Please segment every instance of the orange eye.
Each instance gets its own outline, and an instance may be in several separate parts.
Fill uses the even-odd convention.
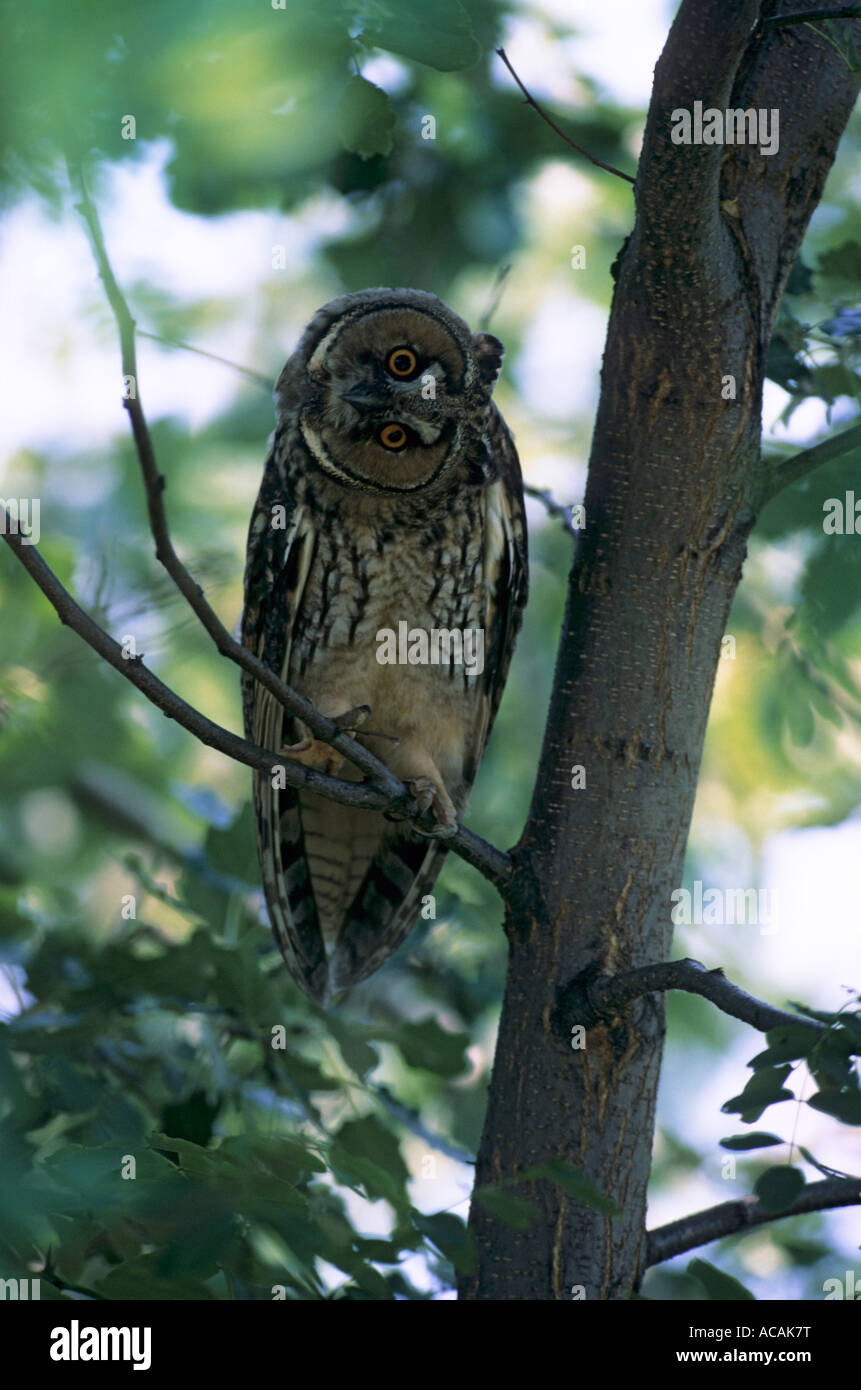
[[[377,437],[380,444],[387,449],[394,451],[399,451],[407,445],[407,432],[400,424],[390,423],[381,428]]]
[[[409,348],[405,346],[400,346],[391,350],[386,361],[387,370],[394,376],[401,379],[408,379],[415,375],[418,369],[418,360],[415,353]]]

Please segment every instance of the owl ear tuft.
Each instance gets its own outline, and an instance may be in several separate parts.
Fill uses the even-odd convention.
[[[503,344],[492,334],[482,332],[475,335],[473,339],[473,345],[476,356],[479,374],[481,379],[487,386],[491,387],[495,384],[500,372],[505,350]]]

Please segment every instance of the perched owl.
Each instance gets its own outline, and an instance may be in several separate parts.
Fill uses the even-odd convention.
[[[254,797],[262,880],[272,927],[292,976],[313,999],[325,999],[370,975],[393,953],[412,925],[445,860],[447,838],[457,829],[499,705],[527,592],[527,547],[520,467],[512,437],[490,397],[504,356],[502,344],[488,333],[475,333],[438,298],[416,290],[377,289],[336,297],[313,317],[275,387],[277,421],[249,531],[242,643],[324,714],[337,719],[409,785],[422,809],[431,811],[435,828],[431,836],[373,811],[349,808],[294,788],[275,789],[269,774],[255,774]],[[248,737],[267,748],[354,781],[362,774],[288,715],[264,688],[243,674],[244,719]]]

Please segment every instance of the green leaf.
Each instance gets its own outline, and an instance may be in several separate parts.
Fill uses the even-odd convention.
[[[804,263],[803,258],[799,255],[794,264],[785,289],[785,294],[795,295],[805,294],[811,291],[813,285],[811,268]]]
[[[468,67],[477,61],[481,53],[467,10],[456,0],[379,0],[373,7],[373,17],[362,29],[362,41],[443,71],[452,71]]]
[[[758,1177],[754,1185],[754,1190],[763,1207],[774,1212],[782,1211],[789,1207],[805,1186],[804,1174],[798,1169],[790,1166],[776,1166],[768,1169]]]
[[[820,396],[830,405],[842,395],[857,399],[860,385],[858,375],[848,366],[838,362],[825,364],[816,368],[816,378]]]
[[[540,1213],[533,1203],[501,1188],[488,1186],[475,1190],[475,1197],[488,1212],[515,1230],[522,1230],[527,1228]]]
[[[852,1083],[854,1043],[851,1034],[842,1024],[835,1024],[822,1037],[808,1059],[808,1065],[822,1090],[834,1088],[840,1091]]]
[[[844,279],[850,282],[854,290],[861,279],[861,245],[856,241],[846,240],[838,247],[823,252],[819,258],[819,272],[833,278]]]
[[[406,1189],[409,1173],[403,1160],[397,1139],[381,1122],[376,1115],[371,1114],[362,1119],[345,1123],[337,1133],[329,1151],[332,1166],[365,1187],[370,1196],[384,1197],[399,1209],[403,1209],[407,1202]]]
[[[396,123],[396,117],[389,98],[383,90],[358,75],[349,81],[337,107],[338,130],[344,147],[366,159],[379,155],[388,155],[393,147],[393,134]]]
[[[362,1081],[379,1063],[379,1057],[376,1051],[363,1037],[361,1028],[351,1020],[346,1021],[331,1015],[328,1021],[329,1029],[336,1040],[345,1062]]]
[[[815,722],[810,703],[804,690],[794,686],[784,686],[783,708],[787,726],[791,740],[798,747],[807,747],[812,741],[815,731]]]
[[[783,1083],[793,1069],[788,1065],[764,1068],[755,1071],[741,1094],[724,1103],[721,1108],[723,1113],[739,1113],[745,1123],[753,1123],[769,1105],[783,1101],[796,1099],[792,1092],[783,1088]]]
[[[797,1000],[790,1000],[789,1002],[793,1008],[806,1017],[810,1018],[828,1025],[838,1022],[841,1016],[835,1012],[826,1012],[814,1009]]]
[[[466,1052],[470,1041],[468,1035],[449,1032],[441,1027],[434,1018],[428,1018],[418,1023],[404,1023],[386,1035],[387,1039],[395,1043],[407,1063],[411,1066],[425,1069],[439,1076],[449,1078],[461,1075],[468,1067]]]
[[[519,1174],[522,1180],[544,1179],[552,1182],[585,1205],[609,1215],[618,1216],[622,1214],[618,1205],[605,1195],[596,1185],[563,1159],[552,1158]]]
[[[475,1269],[476,1251],[472,1236],[464,1222],[459,1218],[447,1212],[425,1215],[416,1211],[413,1215],[413,1221],[418,1230],[429,1239],[454,1266],[459,1272],[470,1273]]]
[[[168,1299],[178,1301],[212,1300],[216,1296],[203,1280],[187,1277],[165,1278],[159,1263],[159,1252],[154,1252],[137,1256],[120,1264],[93,1285],[95,1290],[111,1300],[152,1301]]]
[[[327,1167],[318,1154],[312,1151],[296,1138],[282,1134],[267,1135],[261,1134],[233,1136],[223,1140],[215,1152],[220,1158],[244,1170],[255,1169],[261,1172],[268,1173],[285,1182],[296,1183],[305,1174],[327,1172]]]
[[[808,1099],[806,1103],[812,1108],[829,1115],[848,1125],[861,1125],[861,1093],[857,1090],[840,1090],[835,1087],[821,1090]]]
[[[158,1131],[147,1135],[147,1142],[155,1151],[178,1154],[182,1171],[202,1177],[210,1176],[215,1170],[215,1151],[207,1150],[190,1141],[177,1138]]]
[[[207,861],[218,875],[235,879],[241,884],[257,885],[259,878],[259,868],[257,859],[255,823],[253,809],[250,802],[245,802],[239,815],[228,828],[209,827],[204,846]]]
[[[852,1049],[856,1055],[861,1055],[861,1014],[848,1012],[841,1015],[841,1022],[849,1036]]]
[[[749,1133],[730,1136],[719,1141],[721,1146],[729,1150],[742,1151],[778,1145],[787,1142],[770,1132],[755,1131]]]
[[[731,1301],[755,1301],[755,1296],[738,1280],[701,1258],[694,1258],[687,1267],[687,1272],[704,1287],[710,1300]]]
[[[807,1057],[819,1040],[814,1031],[799,1024],[782,1026],[766,1033],[768,1048],[754,1057],[748,1065],[755,1070]]]

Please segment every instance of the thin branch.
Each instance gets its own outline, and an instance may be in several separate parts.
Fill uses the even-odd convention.
[[[757,1226],[799,1215],[847,1206],[861,1205],[861,1179],[836,1178],[808,1184],[790,1206],[780,1212],[764,1207],[757,1197],[751,1196],[729,1201],[690,1215],[650,1231],[647,1236],[645,1269],[697,1247]]]
[[[821,466],[856,449],[861,447],[861,421],[858,424],[780,462],[766,461],[765,500],[770,500],[786,487],[800,480]]]
[[[0,531],[9,546],[53,606],[61,622],[73,630],[110,665],[145,695],[150,702],[206,745],[247,766],[262,772],[281,772],[287,785],[307,788],[340,804],[393,813],[421,825],[424,821],[407,787],[393,776],[394,795],[378,784],[351,782],[335,778],[251,743],[212,721],[182,699],[147,668],[141,657],[125,658],[122,647],[80,608],[34,546],[18,533],[4,507],[0,505]],[[446,844],[480,871],[501,890],[511,875],[511,857],[493,846],[462,826]]]
[[[762,31],[810,23],[814,21],[861,18],[861,7],[855,6],[844,6],[836,9],[823,9],[772,16],[760,20],[757,27]]]
[[[269,378],[249,368],[217,354],[188,343],[141,329],[136,327],[137,336],[184,350],[224,365],[243,375],[271,395],[273,383]]]
[[[491,320],[497,311],[506,284],[506,280],[512,268],[510,263],[501,267],[496,274],[492,288],[487,308],[481,318],[479,326],[482,331],[488,331]]]
[[[564,528],[576,541],[580,536],[580,530],[573,524],[573,506],[559,503],[552,495],[549,490],[543,490],[531,485],[524,483],[523,488],[525,494],[536,499],[543,504],[549,515],[560,518]]]
[[[504,48],[497,48],[496,53],[500,57],[523,94],[527,104],[532,107],[551,129],[571,148],[591,162],[595,166],[613,174],[631,184],[635,183],[635,178],[597,158],[575,142],[559,127],[532,96],[519,77],[507,56]]]
[[[382,762],[334,723],[317,712],[309,701],[287,686],[256,656],[234,639],[207,601],[203,591],[177,556],[170,536],[163,499],[166,481],[159,469],[152,440],[140,399],[135,346],[136,324],[109,262],[98,213],[86,190],[81,167],[75,171],[82,195],[77,207],[87,227],[95,261],[120,333],[123,377],[132,379],[132,393],[124,397],[144,482],[149,519],[157,557],[214,642],[218,652],[248,672],[276,698],[286,711],[302,720],[319,739],[333,747],[357,767],[391,799],[400,800],[402,785]]]
[[[808,1032],[813,1043],[826,1031],[826,1024],[790,1013],[755,998],[727,979],[721,969],[709,970],[699,962],[689,959],[648,965],[611,977],[598,977],[591,980],[580,977],[570,982],[563,994],[561,1003],[566,1019],[590,1027],[601,1018],[619,1012],[638,998],[655,991],[679,990],[702,996],[714,1004],[723,1012],[744,1022],[763,1033],[788,1024]]]

